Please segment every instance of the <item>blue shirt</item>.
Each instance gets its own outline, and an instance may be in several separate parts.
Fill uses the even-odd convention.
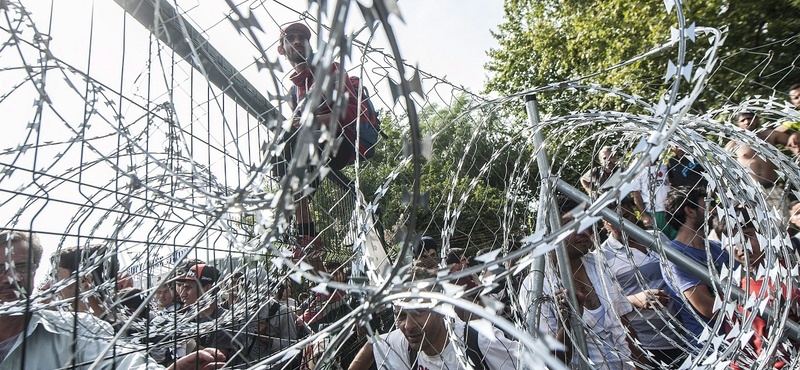
[[[710,324],[711,320],[703,316],[692,306],[688,302],[684,303],[684,299],[683,292],[698,285],[707,285],[699,279],[671,262],[669,262],[668,267],[671,271],[664,271],[664,276],[667,282],[670,293],[673,299],[679,306],[679,315],[685,328],[693,335],[688,338],[694,346],[698,345],[696,338],[700,336],[705,326]],[[693,248],[675,240],[669,243],[672,248],[685,255],[704,266],[708,266],[707,251]],[[724,266],[728,265],[730,258],[729,254],[724,250],[719,242],[715,241],[708,241],[708,251],[712,259],[712,263],[718,271]],[[709,290],[713,293],[713,289],[709,286]],[[734,267],[739,265],[734,263]],[[670,277],[674,275],[674,280]]]
[[[605,265],[600,268],[606,269],[619,283],[624,295],[628,296],[649,289],[669,290],[662,275],[661,265],[658,253],[651,251],[645,254],[634,248],[627,247],[611,235],[603,244],[599,252],[604,257],[604,261],[597,260]],[[628,314],[628,318],[644,348],[651,350],[667,350],[676,348],[671,342],[680,342],[679,335],[669,326],[670,317],[677,317],[676,299],[671,299],[664,309],[641,309],[634,307],[632,312]],[[670,243],[663,234],[659,233],[663,243]]]

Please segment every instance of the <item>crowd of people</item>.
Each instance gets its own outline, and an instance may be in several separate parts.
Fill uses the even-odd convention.
[[[476,330],[480,316],[460,305],[450,312],[432,296],[445,292],[475,305],[500,302],[497,314],[524,326],[529,332],[544,332],[562,344],[552,345],[554,358],[576,369],[582,361],[597,369],[676,368],[701,346],[719,318],[721,294],[710,280],[662,257],[656,245],[667,245],[695,263],[719,271],[742,267],[746,272],[741,285],[750,293],[767,290],[773,298],[784,295],[777,283],[762,276],[765,260],[755,213],[741,208],[731,219],[718,219],[711,225],[715,235],[706,235],[714,195],[705,192],[710,179],[699,162],[675,146],[668,160],[652,164],[635,179],[631,194],[612,206],[621,218],[650,232],[656,243],[633,238],[616,223],[604,220],[602,231],[594,235],[592,226],[572,233],[562,240],[567,253],[553,256],[545,269],[541,295],[535,296],[536,275],[514,274],[516,259],[488,269],[469,269],[496,258],[495,250],[472,251],[466,246],[441,248],[433,237],[422,237],[413,249],[413,263],[402,277],[417,288],[408,290],[427,298],[396,300],[389,309],[394,321],[390,328],[367,335],[360,329],[346,341],[367,340],[357,355],[328,347],[342,342],[315,341],[298,353],[285,351],[309,335],[323,331],[354,310],[353,298],[335,286],[348,283],[348,266],[328,259],[308,207],[309,198],[320,178],[295,191],[295,217],[300,235],[293,259],[311,264],[311,274],[326,282],[295,293],[300,284],[268,275],[262,267],[222,272],[210,261],[184,261],[160,281],[161,285],[150,290],[118,286],[119,265],[114,254],[102,245],[62,248],[51,259],[53,272],[39,294],[55,293],[35,302],[47,308],[30,310],[35,273],[42,261],[42,247],[36,234],[9,230],[0,232],[0,302],[18,308],[0,316],[0,369],[88,368],[96,362],[101,369],[250,367],[259,364],[272,369],[311,369],[325,359],[335,358],[337,365],[355,370],[408,368],[428,370],[475,368],[497,370],[521,367],[522,345],[500,329]],[[316,129],[328,129],[348,137],[326,163],[332,169],[341,169],[357,154],[352,125],[366,109],[347,76],[332,83],[346,83],[346,104],[336,107],[323,101],[314,113]],[[768,204],[800,228],[800,203],[787,204],[775,165],[744,143],[733,141],[726,146],[765,194]],[[307,62],[313,55],[310,30],[300,22],[283,27],[278,50],[292,64],[293,109],[300,110],[315,83],[315,70]],[[772,144],[800,154],[800,135],[789,124],[772,130],[761,129],[757,113],[745,110],[736,113],[734,123]],[[599,150],[599,164],[579,179],[589,196],[597,195],[622,162],[616,149],[610,145]],[[770,335],[771,323],[759,318],[752,323],[754,334],[730,365],[747,368],[765,349],[762,342]],[[562,225],[572,221],[578,204],[566,198],[557,199]],[[770,366],[782,367],[792,351],[788,345],[774,351]],[[579,317],[587,351],[579,349],[572,317]],[[800,104],[800,85],[790,88],[791,103]],[[719,330],[732,332],[735,321],[727,321]],[[508,254],[521,246],[512,242],[501,251]],[[291,121],[295,130],[304,124],[298,114]],[[285,167],[279,175],[304,177]],[[528,321],[529,310],[536,308],[539,320]],[[744,310],[738,316],[741,323],[750,313]],[[287,159],[293,155],[291,144],[284,153]],[[574,292],[564,289],[566,276]],[[312,162],[300,171],[314,170]],[[566,267],[571,273],[567,276],[559,272]],[[331,73],[342,68],[334,63]]]

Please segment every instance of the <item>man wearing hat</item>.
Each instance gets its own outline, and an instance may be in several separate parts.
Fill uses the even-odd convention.
[[[355,144],[357,136],[356,129],[360,112],[362,121],[368,120],[368,102],[364,100],[359,104],[359,98],[346,72],[339,64],[334,62],[328,67],[328,74],[332,85],[333,95],[346,99],[346,104],[341,104],[339,109],[333,109],[340,102],[328,100],[331,94],[325,94],[315,108],[308,111],[313,115],[313,126],[314,130],[328,129],[332,139],[326,143],[340,142],[330,157],[323,160],[326,166],[334,170],[340,170],[350,163],[356,156]],[[316,86],[318,72],[315,65],[310,65],[314,53],[310,45],[311,32],[308,27],[301,23],[292,23],[282,29],[278,47],[279,54],[284,56],[294,69],[289,78],[293,84],[291,106],[294,113],[292,123],[294,130],[301,127],[300,117],[306,104],[306,99]],[[318,237],[310,211],[307,197],[298,198],[299,203],[295,209],[295,215],[299,230],[299,249],[294,253],[297,259],[303,258],[318,270],[322,269],[322,259],[324,252],[324,246]],[[284,157],[292,158],[293,137],[284,153]],[[319,180],[315,180],[310,186],[316,187]],[[322,86],[327,90],[329,86]],[[278,169],[278,175],[282,175]]]
[[[230,313],[217,305],[216,300],[211,298],[210,302],[198,302],[199,298],[204,294],[215,291],[214,287],[220,276],[220,272],[215,267],[204,264],[193,265],[183,276],[176,278],[176,289],[185,310],[192,310],[198,313],[194,320],[199,325],[204,323],[215,322],[210,330],[202,330],[205,334],[198,334],[194,339],[199,350],[208,347],[218,348],[227,358],[234,352],[230,333],[224,329],[225,325],[221,318],[230,317]],[[187,352],[191,352],[192,348],[187,348]],[[200,303],[208,305],[200,306]]]
[[[413,250],[414,258],[419,259],[424,257],[433,258],[438,258],[438,245],[434,238],[429,236],[423,236]]]

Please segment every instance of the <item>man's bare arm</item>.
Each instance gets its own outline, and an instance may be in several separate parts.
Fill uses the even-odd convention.
[[[684,296],[688,299],[692,306],[703,316],[708,319],[713,319],[717,313],[713,311],[715,299],[715,295],[711,293],[708,286],[704,284],[699,284],[683,291]]]
[[[371,343],[367,342],[361,349],[356,356],[348,368],[348,370],[368,370],[374,362],[374,351]]]
[[[641,191],[633,191],[632,194],[633,194],[634,202],[640,213],[644,224],[647,227],[652,227],[652,220],[650,216],[646,211],[646,210],[641,193]]]
[[[650,364],[648,360],[641,350],[636,344],[638,341],[638,336],[635,330],[626,316],[624,315],[620,317],[620,318],[623,325],[629,334],[627,338],[629,348],[633,359],[636,360],[636,366],[637,370],[649,368]]]

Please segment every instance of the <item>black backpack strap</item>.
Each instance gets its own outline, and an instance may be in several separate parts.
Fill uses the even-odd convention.
[[[417,370],[419,366],[418,365],[418,358],[419,352],[415,350],[412,349],[409,344],[408,349],[408,351],[409,363],[413,365],[410,368],[410,370]]]
[[[296,85],[292,85],[290,89],[290,92],[292,100],[292,109],[296,108],[298,104],[298,90]]]
[[[270,307],[268,313],[270,319],[275,316],[278,312],[280,308],[280,304],[277,302],[272,302],[270,305]]]
[[[467,323],[465,323],[465,328],[464,337],[467,345],[466,352],[467,356],[472,363],[474,370],[491,370],[486,362],[483,354],[480,349],[478,341],[479,339],[479,333]]]

